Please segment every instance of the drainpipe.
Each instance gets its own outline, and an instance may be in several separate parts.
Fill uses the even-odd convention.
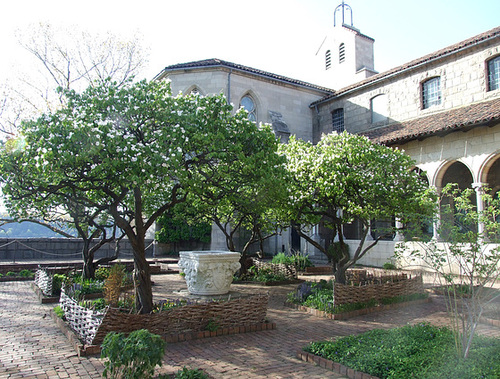
[[[227,85],[227,100],[230,105],[231,103],[231,75],[233,71],[233,69],[231,68],[228,74]]]

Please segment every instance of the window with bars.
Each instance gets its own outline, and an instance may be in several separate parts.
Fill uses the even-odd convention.
[[[341,133],[345,130],[344,125],[344,112],[343,108],[337,108],[339,109],[335,109],[332,113],[332,130],[338,133]]]
[[[492,91],[495,90],[500,89],[500,56],[498,56],[488,61],[487,69],[488,71],[488,91]]]
[[[327,50],[325,54],[325,66],[326,70],[330,69],[331,67],[331,50]]]
[[[343,43],[341,43],[339,47],[339,63],[343,63],[345,60],[345,44]]]
[[[425,109],[441,104],[441,96],[440,81],[440,77],[434,77],[422,83],[422,103],[423,109]]]

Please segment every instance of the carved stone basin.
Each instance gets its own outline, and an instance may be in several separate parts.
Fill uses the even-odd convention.
[[[179,253],[180,258],[178,263],[179,267],[184,273],[189,293],[196,295],[223,295],[229,292],[234,273],[240,268],[240,254],[236,252],[222,251],[188,251]]]

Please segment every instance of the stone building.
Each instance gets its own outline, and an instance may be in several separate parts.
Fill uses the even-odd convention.
[[[171,79],[173,93],[197,91],[203,94],[223,93],[237,107],[244,106],[255,121],[271,123],[277,135],[284,137],[294,134],[303,139],[317,142],[323,133],[342,131],[364,134],[375,142],[402,149],[416,161],[416,169],[423,170],[430,185],[439,189],[451,182],[458,182],[462,188],[475,188],[478,194],[477,201],[481,207],[479,195],[486,184],[498,195],[500,188],[500,26],[385,72],[377,73],[374,69],[373,55],[374,40],[347,23],[344,12],[348,10],[343,2],[336,10],[342,10],[342,16],[325,39],[318,52],[318,69],[322,70],[324,79],[322,87],[244,66],[215,59],[167,66],[155,79]],[[299,248],[307,252],[318,262],[323,258],[303,242],[299,243],[292,232],[270,241],[270,252]],[[393,252],[395,241],[381,241],[376,248],[361,262],[379,266],[389,260]],[[357,237],[356,224],[345,229],[346,237],[354,242]],[[212,247],[223,248],[221,239],[214,235]],[[437,238],[435,229],[429,231]]]

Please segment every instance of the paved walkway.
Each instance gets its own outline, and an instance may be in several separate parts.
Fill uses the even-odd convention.
[[[438,324],[446,324],[446,312],[443,304],[435,299],[431,303],[406,307],[398,310],[386,311],[342,321],[323,319],[284,307],[283,302],[287,293],[293,289],[294,285],[271,287],[233,285],[233,290],[240,292],[268,291],[271,296],[268,318],[277,324],[277,329],[252,333],[225,336],[168,344],[163,366],[157,373],[171,374],[185,366],[192,368],[202,368],[216,379],[225,378],[344,378],[340,375],[333,373],[312,364],[302,362],[296,358],[296,352],[310,341],[326,339],[357,333],[376,328],[389,328],[410,323],[428,321]],[[52,305],[40,305],[28,282],[0,282],[0,378],[100,378],[103,368],[101,360],[96,357],[78,357],[65,338],[55,325],[48,314]],[[153,276],[155,299],[171,298],[174,291],[187,288],[179,275],[159,275]],[[500,337],[500,329],[485,325],[481,325],[478,333]]]

